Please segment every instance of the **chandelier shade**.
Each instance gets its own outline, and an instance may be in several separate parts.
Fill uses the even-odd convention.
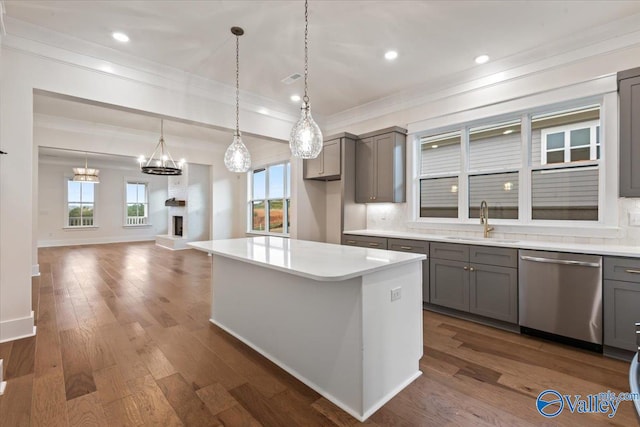
[[[163,120],[161,120],[161,135],[153,153],[146,162],[144,158],[139,158],[140,168],[142,173],[153,175],[174,176],[182,175],[183,162],[176,163],[171,156],[164,140],[163,135]]]
[[[96,184],[100,182],[99,177],[99,169],[91,168],[87,168],[87,153],[85,153],[85,166],[83,167],[73,168],[74,176],[72,181],[77,182],[83,182]]]
[[[231,32],[236,38],[236,128],[233,136],[233,140],[225,152],[224,161],[225,165],[229,171],[237,173],[243,173],[248,171],[251,166],[251,157],[249,152],[242,140],[239,128],[239,37],[244,34],[244,30],[239,27],[232,27]]]

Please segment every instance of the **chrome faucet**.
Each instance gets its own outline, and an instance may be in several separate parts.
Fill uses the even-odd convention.
[[[494,228],[489,226],[488,203],[484,200],[482,200],[480,206],[480,223],[484,225],[484,238],[488,238],[489,237],[489,233],[494,230]]]

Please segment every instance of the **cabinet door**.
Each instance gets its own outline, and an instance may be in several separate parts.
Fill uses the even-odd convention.
[[[322,152],[314,159],[305,159],[303,164],[304,168],[304,179],[314,179],[320,177],[322,174],[323,164],[323,154]]]
[[[604,343],[605,345],[637,352],[635,325],[636,322],[640,322],[640,283],[625,282],[610,280],[604,280]]]
[[[495,319],[513,323],[517,323],[518,319],[517,307],[518,301],[518,294],[517,269],[504,267],[476,264],[471,264],[469,269],[470,277],[470,312]]]
[[[323,163],[322,165],[323,169],[321,175],[327,177],[333,177],[340,176],[341,172],[341,163],[340,144],[340,140],[333,140],[329,141],[324,145],[322,154],[323,158]]]
[[[373,201],[373,178],[374,144],[373,137],[371,137],[356,141],[356,175],[355,179],[356,187],[355,201],[358,203],[368,203]]]
[[[619,81],[620,110],[619,115],[619,148],[620,181],[619,194],[622,197],[640,197],[640,119],[637,112],[640,111],[640,68],[631,71],[637,71],[637,76],[620,80]]]
[[[374,137],[374,159],[373,182],[373,192],[374,202],[395,202],[394,197],[395,191],[394,187],[395,183],[394,175],[395,171],[394,164],[394,134],[390,133]]]
[[[435,259],[430,259],[430,303],[447,307],[463,311],[469,311],[469,284],[468,263],[459,261],[455,261]]]

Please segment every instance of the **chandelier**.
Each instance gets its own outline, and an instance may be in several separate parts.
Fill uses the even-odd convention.
[[[85,167],[73,168],[74,175],[73,180],[75,182],[83,182],[96,184],[100,182],[99,177],[99,169],[91,168],[87,168],[87,154],[85,151]]]
[[[251,165],[251,158],[248,150],[242,141],[239,126],[239,37],[244,34],[244,30],[239,27],[231,27],[231,33],[236,36],[236,129],[233,137],[233,141],[227,149],[225,153],[224,160],[225,165],[229,171],[239,173],[247,172]]]
[[[308,1],[305,0],[305,27],[304,46],[305,54],[304,77],[304,94],[300,118],[293,128],[291,132],[289,144],[293,156],[305,159],[312,159],[317,157],[321,152],[323,145],[323,138],[322,133],[319,127],[312,118],[310,108],[308,93]]]
[[[160,139],[152,155],[147,160],[142,156],[138,159],[142,173],[153,175],[158,175],[173,176],[182,175],[182,168],[184,165],[184,160],[182,160],[178,163],[175,162],[171,156],[166,146],[163,136],[163,120],[161,120],[161,134]]]

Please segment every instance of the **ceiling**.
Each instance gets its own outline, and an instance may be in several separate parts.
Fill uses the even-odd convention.
[[[330,115],[399,93],[415,90],[436,90],[530,63],[640,30],[640,1],[329,1],[311,0],[310,5],[310,95],[313,111],[323,115]],[[289,86],[280,81],[293,73],[303,73],[303,55],[304,7],[302,1],[43,1],[5,1],[7,16],[198,75],[233,86],[235,82],[235,46],[230,26],[241,26],[246,30],[240,41],[241,89],[282,102],[289,102],[292,93],[303,94],[302,78]],[[132,40],[126,44],[117,43],[110,35],[113,31],[126,32]],[[493,59],[485,65],[476,65],[472,59],[485,52]],[[386,61],[382,55],[389,49],[396,49],[400,56],[393,62]]]

